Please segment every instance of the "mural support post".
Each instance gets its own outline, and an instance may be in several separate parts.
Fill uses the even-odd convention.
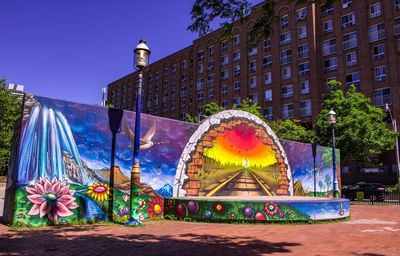
[[[336,157],[335,140],[335,130],[333,125],[332,127],[332,161],[333,167],[332,165],[333,171],[333,195],[336,199],[338,197],[337,188],[338,183],[337,178],[336,171],[337,173],[336,166]]]
[[[316,152],[317,146],[316,144],[312,144],[312,148],[313,160],[313,177],[314,185],[313,183],[314,187],[314,197],[318,196],[316,194]]]

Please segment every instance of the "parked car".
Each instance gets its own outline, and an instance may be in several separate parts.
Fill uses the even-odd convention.
[[[343,186],[342,191],[342,197],[347,198],[351,200],[355,200],[357,197],[357,192],[363,192],[364,196],[364,199],[368,199],[372,201],[384,201],[385,199],[385,195],[389,192],[387,188],[383,185],[378,183],[362,183],[354,185]]]

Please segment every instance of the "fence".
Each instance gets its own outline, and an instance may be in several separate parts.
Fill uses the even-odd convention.
[[[356,197],[349,198],[351,202],[351,204],[358,204],[385,205],[400,205],[400,192],[396,191],[392,192],[385,193],[383,196],[379,196],[375,195],[365,196],[363,192],[358,192]]]

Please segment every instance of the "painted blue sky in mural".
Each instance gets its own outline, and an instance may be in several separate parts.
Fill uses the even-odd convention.
[[[111,152],[112,134],[109,128],[108,117],[108,108],[80,104],[56,100],[40,97],[35,97],[41,104],[59,111],[64,114],[70,126],[81,158],[91,169],[98,170],[109,170],[111,161]],[[142,125],[141,136],[142,138],[155,122],[156,132],[152,140],[161,144],[156,144],[150,148],[140,151],[140,158],[142,175],[141,176],[142,181],[150,185],[156,190],[167,183],[172,185],[178,160],[183,149],[190,136],[198,126],[178,121],[146,115],[142,115]],[[134,130],[134,121],[135,113],[124,111],[120,132],[116,136],[116,152],[115,165],[119,166],[124,174],[129,177],[132,164],[132,144],[123,128],[125,121],[133,132]]]

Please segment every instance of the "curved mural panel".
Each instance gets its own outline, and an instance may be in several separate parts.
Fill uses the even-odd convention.
[[[202,122],[185,147],[178,164],[174,187],[174,196],[178,197],[183,196],[260,196],[293,195],[293,182],[288,159],[280,142],[268,125],[256,116],[240,110],[227,110],[214,115]]]

